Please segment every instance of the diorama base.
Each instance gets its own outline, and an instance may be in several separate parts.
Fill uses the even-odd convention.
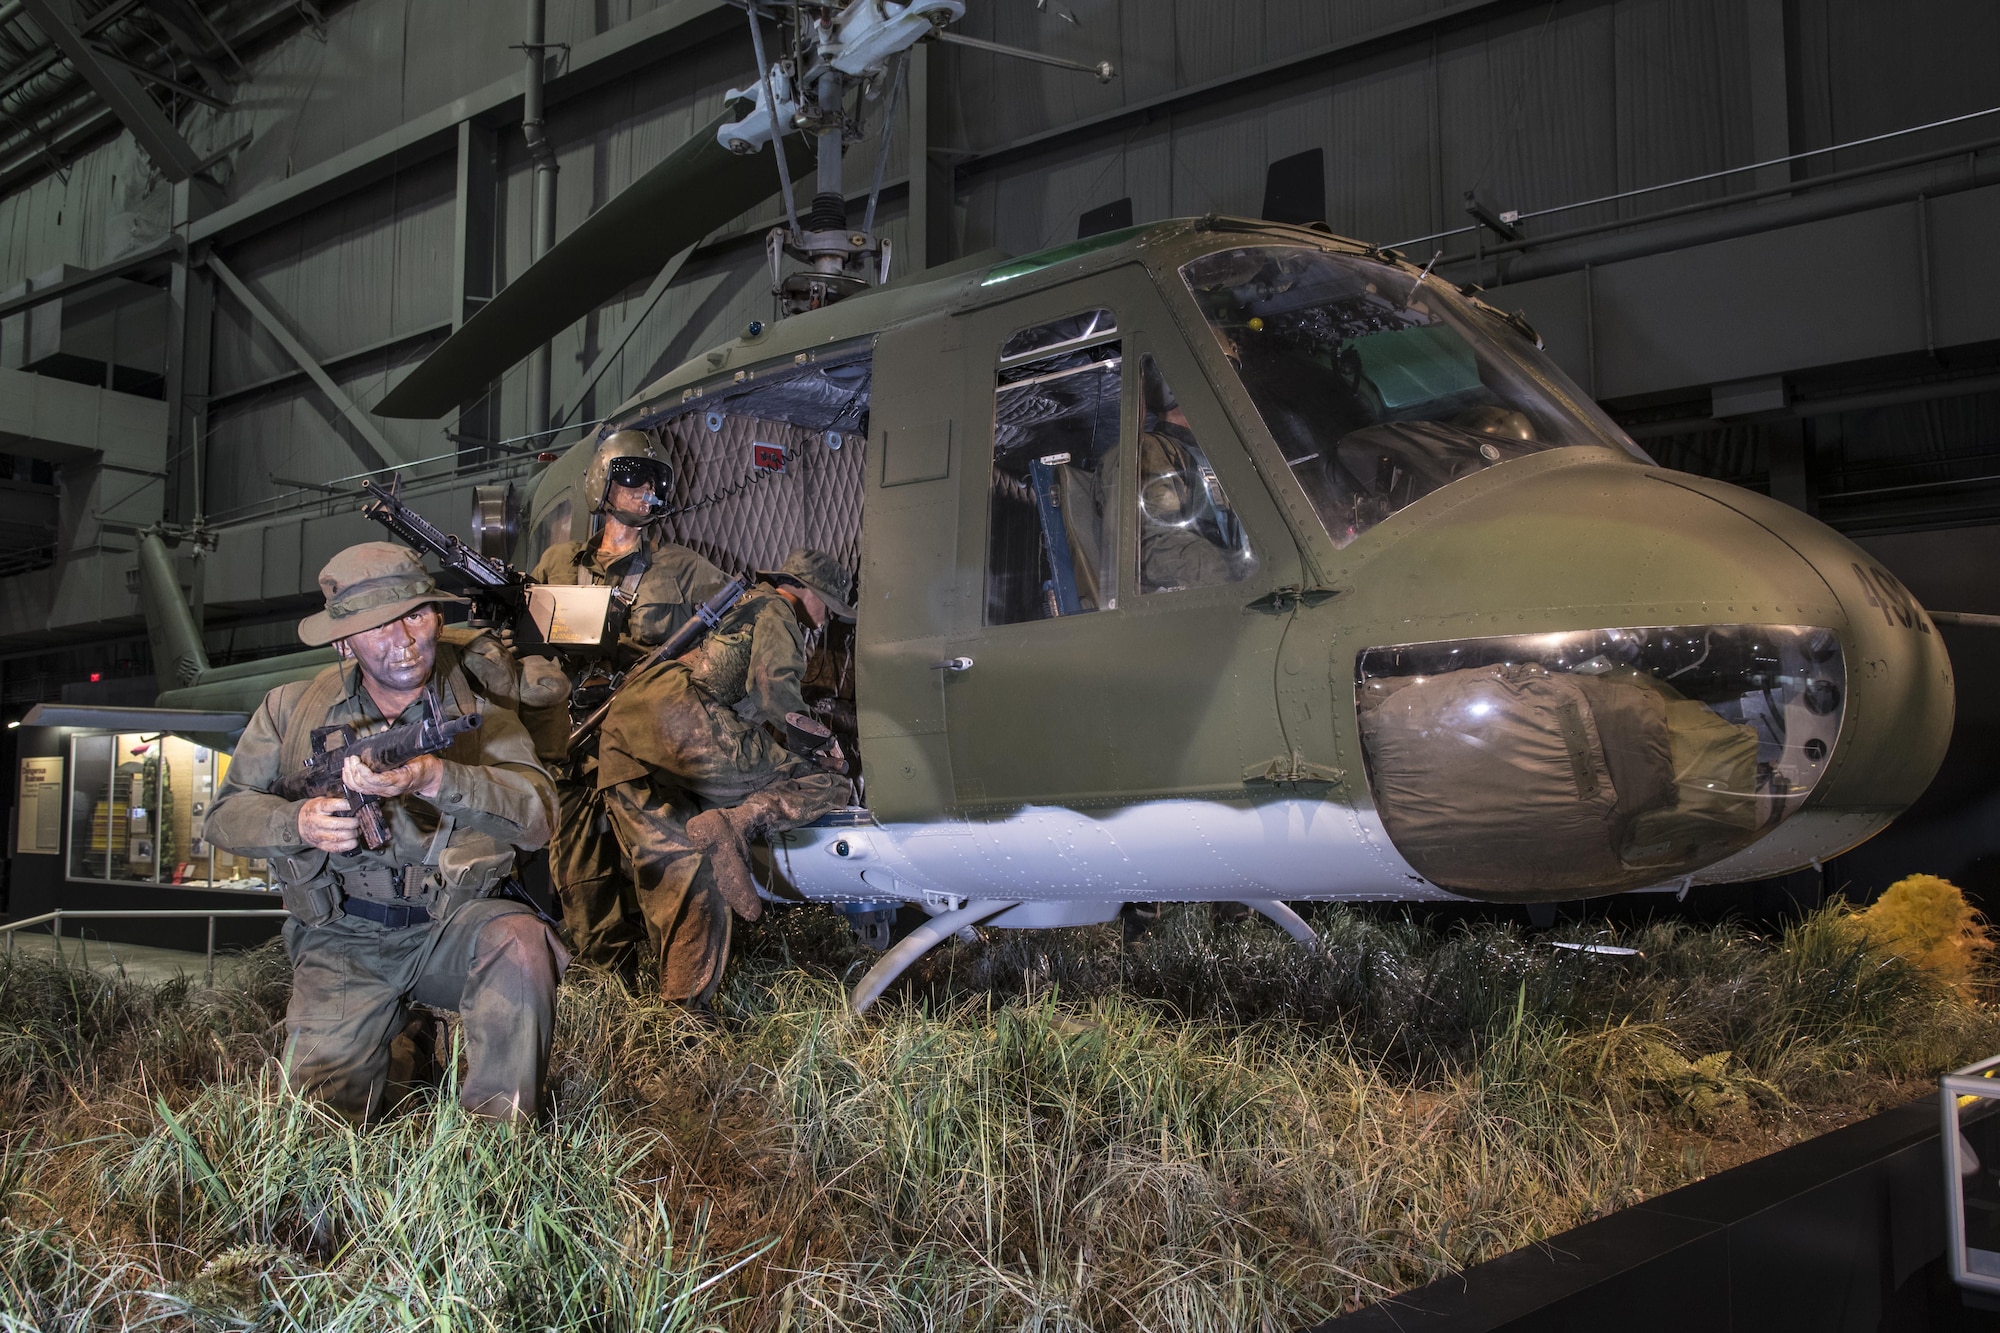
[[[1936,1097],[1932,1095],[1716,1175],[1317,1327],[1312,1333],[1565,1333],[1615,1328],[1622,1333],[1779,1333],[1797,1330],[1815,1333],[1948,1333],[1995,1328],[1995,1319],[1951,1282],[1946,1265],[1946,1221]]]

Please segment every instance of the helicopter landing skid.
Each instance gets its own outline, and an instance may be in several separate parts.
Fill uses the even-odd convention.
[[[1319,953],[1320,941],[1315,931],[1298,912],[1282,901],[1274,899],[1241,899],[1236,901],[1260,913],[1279,926],[1311,953]]]
[[[1019,905],[1009,900],[981,900],[932,918],[885,952],[856,985],[850,997],[850,1012],[857,1016],[866,1012],[907,968],[943,940]],[[1273,921],[1310,952],[1318,953],[1321,942],[1312,927],[1292,907],[1277,899],[1245,899],[1237,900]]]
[[[976,925],[1016,905],[1013,900],[980,900],[932,918],[885,952],[857,984],[850,998],[850,1011],[857,1016],[865,1012],[908,967],[943,940],[963,929]]]

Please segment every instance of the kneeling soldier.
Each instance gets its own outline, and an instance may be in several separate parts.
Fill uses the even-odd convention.
[[[343,660],[311,679],[271,690],[247,726],[207,823],[209,839],[229,851],[267,859],[290,912],[283,934],[295,974],[287,1021],[287,1079],[358,1121],[381,1110],[390,1050],[411,1002],[460,1012],[469,1065],[460,1100],[473,1112],[503,1119],[537,1115],[553,1032],[557,984],[569,958],[532,908],[508,897],[517,852],[546,844],[555,818],[555,790],[518,718],[499,707],[482,709],[481,694],[450,645],[440,645],[441,603],[463,600],[439,591],[413,551],[379,541],[350,547],[330,560],[319,576],[327,609],[300,622],[299,637],[310,645],[333,643]],[[356,815],[340,795],[290,801],[272,793],[282,778],[308,763],[315,729],[346,725],[361,735],[394,724],[470,716],[484,716],[445,750],[382,773],[349,756],[341,774],[349,790],[378,797],[387,838],[377,850],[365,847]]]
[[[663,997],[701,1009],[719,981],[730,948],[731,910],[751,921],[762,913],[746,855],[748,839],[803,826],[848,804],[854,794],[836,743],[814,755],[795,752],[781,739],[801,730],[786,719],[807,709],[800,690],[809,658],[807,639],[825,629],[829,615],[852,622],[847,575],[830,555],[801,548],[752,586],[704,640],[684,654],[626,682],[602,724],[597,775],[608,813],[630,860],[650,935],[659,955]]]

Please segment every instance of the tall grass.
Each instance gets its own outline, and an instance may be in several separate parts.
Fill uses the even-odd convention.
[[[711,1027],[587,971],[564,986],[550,1124],[526,1133],[468,1120],[445,1089],[360,1132],[280,1090],[270,1070],[284,994],[282,955],[265,954],[232,989],[150,988],[24,959],[0,966],[0,1328],[908,1329],[1284,1329],[1447,1273],[1682,1182],[1705,1165],[1909,1094],[1939,1069],[2000,1045],[2000,1023],[1976,991],[1938,981],[1878,946],[1848,916],[1821,912],[1776,937],[1667,923],[1626,933],[1629,958],[1565,950],[1501,924],[1443,930],[1341,910],[1319,919],[1328,946],[1315,957],[1259,922],[1224,925],[1190,907],[1129,948],[1114,929],[1005,934],[940,950],[866,1021],[846,1017],[842,984],[865,959],[830,912],[800,908],[746,931]]]

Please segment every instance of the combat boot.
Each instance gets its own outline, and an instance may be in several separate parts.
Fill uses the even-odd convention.
[[[761,831],[761,822],[748,805],[702,812],[689,821],[686,827],[689,840],[708,860],[720,891],[728,906],[746,921],[756,921],[762,914],[762,902],[757,893],[749,864],[748,839]]]

